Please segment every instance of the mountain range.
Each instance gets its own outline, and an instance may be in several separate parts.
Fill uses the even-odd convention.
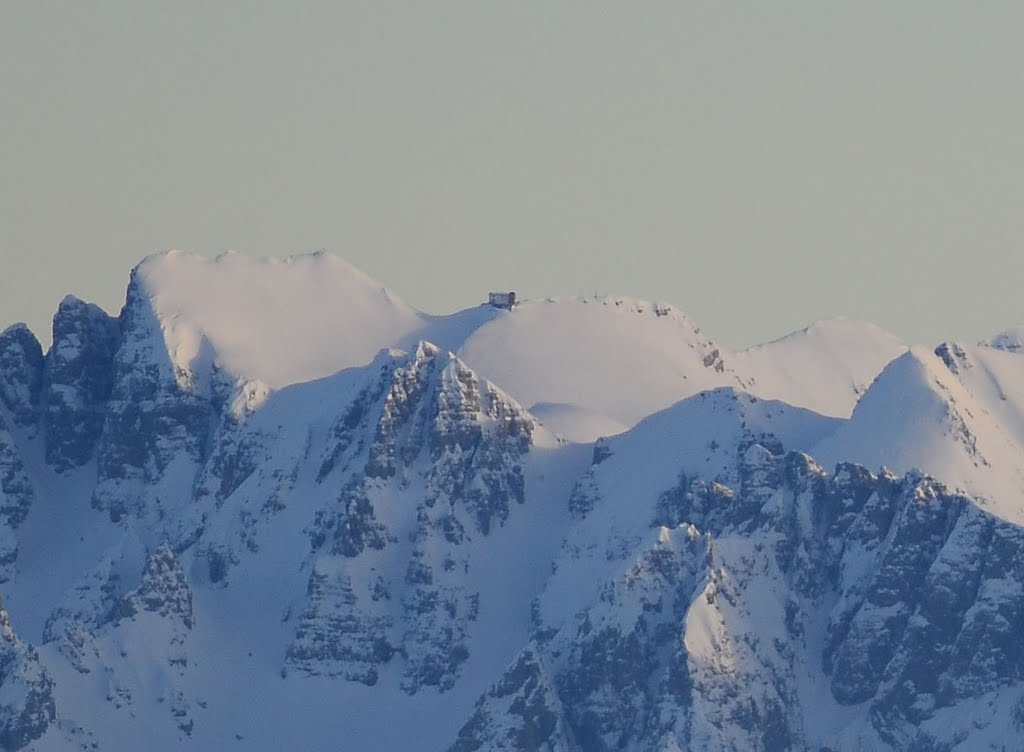
[[[483,305],[441,317],[420,312],[337,257],[322,253],[277,261],[171,252],[146,258],[132,272],[118,316],[69,295],[58,305],[49,350],[22,324],[0,334],[0,747],[12,750],[150,749],[536,751],[675,750],[1016,750],[1024,733],[1024,336],[1012,328],[984,342],[908,346],[872,324],[844,319],[822,321],[773,342],[736,352],[716,343],[671,305],[625,298],[526,299],[510,310]]]

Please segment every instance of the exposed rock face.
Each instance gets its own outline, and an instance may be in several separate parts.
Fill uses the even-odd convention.
[[[23,461],[13,438],[7,430],[6,422],[0,413],[0,582],[6,582],[13,572],[18,550],[17,530],[26,517],[35,496],[33,487],[26,473]]]
[[[389,595],[381,588],[361,600],[354,590],[350,579],[340,567],[331,567],[329,562],[319,562],[311,575],[308,586],[308,607],[299,622],[294,640],[288,649],[287,660],[290,666],[311,674],[326,673],[372,686],[378,682],[378,668],[392,659],[396,651],[390,640],[392,620],[389,614]]]
[[[524,502],[524,480],[521,461],[530,448],[533,421],[523,409],[452,356],[425,342],[414,353],[398,363],[384,363],[332,431],[332,443],[320,468],[321,483],[344,477],[336,505],[320,511],[309,535],[314,549],[325,554],[310,580],[310,599],[289,654],[290,665],[309,671],[326,672],[369,683],[376,682],[376,666],[388,662],[396,652],[404,658],[402,689],[412,694],[424,687],[452,688],[462,663],[468,658],[467,627],[477,616],[480,595],[464,585],[470,565],[464,544],[475,536],[485,536],[507,519],[513,506]],[[407,555],[403,578],[384,574],[384,561]],[[404,521],[389,527],[377,510],[403,509]],[[358,589],[345,569],[358,570],[376,561]],[[407,528],[408,554],[399,546],[398,525]],[[390,600],[397,599],[401,617],[392,620]],[[355,437],[372,435],[370,443]]]
[[[37,422],[42,395],[44,363],[41,345],[25,324],[16,324],[0,333],[0,402],[8,409],[15,424],[19,426],[32,426]]]
[[[845,464],[831,477],[803,454],[774,454],[758,444],[743,449],[739,489],[687,477],[660,497],[651,531],[624,555],[610,548],[601,557],[623,563],[600,587],[595,601],[560,625],[538,620],[536,644],[527,648],[498,685],[483,697],[453,750],[827,749],[948,749],[968,736],[947,720],[960,704],[1003,691],[1015,693],[1024,673],[1024,652],[1012,636],[1024,629],[1024,531],[990,516],[925,476],[876,476],[859,467]],[[831,695],[831,705],[857,720],[841,737],[813,719],[824,710],[817,688]],[[1019,722],[992,704],[975,716],[975,728]],[[570,537],[559,571],[569,577],[579,550]],[[530,704],[530,714],[509,712],[511,696],[520,709]]]
[[[1017,327],[1005,331],[998,334],[987,342],[981,343],[993,348],[1005,350],[1011,352],[1019,352],[1024,350],[1024,327]]]
[[[149,298],[133,276],[121,316],[122,343],[114,359],[114,376],[103,434],[97,448],[98,481],[93,496],[93,506],[108,511],[114,521],[128,515],[159,520],[166,516],[174,499],[166,499],[160,488],[173,464],[179,473],[195,477],[217,414],[209,384],[202,383],[206,371],[197,371],[173,359],[167,349],[160,322],[156,319]]]
[[[46,622],[43,632],[44,643],[57,639],[68,629],[95,632],[115,619],[119,611],[119,605],[126,594],[127,584],[121,579],[121,552],[112,552],[106,556],[92,569],[84,574],[73,589],[63,598],[59,606],[53,610]]]
[[[25,471],[24,465],[13,440],[7,432],[2,417],[0,417],[0,520],[15,529],[25,518],[34,495],[33,489]]]
[[[534,752],[556,752],[576,748],[569,730],[565,727],[564,714],[557,691],[543,667],[540,654],[531,646],[523,651],[501,681],[496,685],[479,701],[471,718],[462,729],[450,752],[475,752],[482,749],[505,750],[530,750]]]
[[[53,680],[40,663],[37,652],[18,638],[13,629],[6,611],[0,602],[0,699],[0,750],[18,750],[40,737],[54,720],[56,711],[53,695]]]
[[[121,618],[130,617],[142,611],[155,613],[163,617],[176,619],[189,630],[193,627],[192,591],[181,567],[171,547],[165,542],[149,555],[146,562],[141,583],[137,589],[124,598],[118,608],[117,616]]]
[[[53,345],[46,357],[46,460],[58,470],[65,470],[82,465],[90,459],[102,431],[107,408],[114,382],[114,359],[121,340],[119,322],[97,307],[68,295],[60,304],[53,323]]]
[[[12,326],[0,333],[0,583],[8,581],[13,573],[18,550],[17,529],[27,516],[35,495],[32,483],[26,471],[22,451],[17,442],[15,434],[19,432],[28,437],[34,435],[39,418],[43,387],[43,362],[40,344],[33,334],[22,324]]]

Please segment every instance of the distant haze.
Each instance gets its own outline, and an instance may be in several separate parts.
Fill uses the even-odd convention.
[[[481,302],[489,289],[515,289],[524,297],[602,293],[638,296],[673,303],[717,339],[734,347],[770,339],[826,316],[866,318],[912,342],[973,341],[1024,321],[1024,85],[1024,4],[1009,2],[959,3],[919,0],[898,3],[644,4],[597,3],[183,2],[5,2],[0,44],[0,327],[24,319],[45,342],[56,303],[68,291],[117,312],[132,265],[151,252],[181,247],[211,256],[232,249],[262,257],[326,249],[347,259],[418,308],[440,314]]]

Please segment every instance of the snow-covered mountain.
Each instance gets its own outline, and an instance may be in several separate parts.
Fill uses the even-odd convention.
[[[192,381],[200,392],[227,391],[248,383],[248,391],[266,391],[327,376],[339,370],[368,363],[381,348],[411,349],[422,339],[449,350],[547,419],[554,430],[573,440],[586,441],[630,427],[649,414],[709,388],[732,386],[838,417],[848,417],[860,393],[886,364],[906,349],[895,337],[869,324],[844,320],[825,321],[772,343],[734,354],[706,337],[686,316],[669,305],[624,298],[595,298],[525,301],[511,313],[484,305],[441,317],[416,312],[394,294],[332,254],[320,253],[277,261],[227,253],[211,261],[194,254],[175,251],[147,258],[133,271],[127,303],[139,320],[132,328],[137,347],[152,347],[165,356],[178,381]]]
[[[922,475],[875,475],[858,465],[843,464],[830,475],[805,454],[749,439],[735,447],[736,464],[717,481],[694,473],[691,457],[681,458],[677,480],[663,489],[620,494],[622,476],[632,474],[637,448],[651,440],[638,432],[606,446],[586,481],[586,504],[573,507],[578,516],[534,611],[534,633],[501,678],[481,697],[451,750],[539,749],[566,750],[869,750],[1010,749],[1024,732],[1022,659],[1017,637],[1024,625],[1021,597],[1024,533]]]
[[[70,296],[58,308],[48,353],[23,325],[0,332],[0,749],[98,749],[651,750],[998,750],[1024,734],[1024,562],[1024,356],[1009,333],[977,346],[910,347],[869,324],[835,319],[744,352],[729,352],[670,306],[623,299],[528,301],[510,311],[483,306],[440,317],[420,313],[343,262],[324,253],[278,262],[172,253],[147,259],[134,270],[118,317]]]
[[[990,347],[944,343],[933,351],[917,346],[889,364],[863,396],[849,421],[813,448],[814,455],[829,465],[844,460],[859,462],[873,468],[885,466],[901,473],[917,468],[926,471],[963,492],[972,494],[987,511],[1015,524],[1024,524],[1024,354]]]

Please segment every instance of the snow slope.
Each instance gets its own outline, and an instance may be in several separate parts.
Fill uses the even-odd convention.
[[[546,427],[565,440],[580,443],[590,442],[599,437],[613,436],[628,430],[629,426],[596,412],[570,404],[558,403],[536,403],[530,407],[530,412]]]
[[[592,440],[597,437],[595,416],[629,427],[645,416],[702,391],[725,386],[737,387],[766,399],[776,399],[834,417],[848,417],[860,395],[888,362],[907,349],[897,338],[872,324],[844,319],[824,321],[770,343],[734,353],[706,338],[686,316],[667,306],[637,300],[608,298],[529,301],[476,330],[458,351],[460,356],[510,391],[525,404],[558,404],[574,407],[591,418],[575,426],[565,423],[564,434]]]
[[[978,497],[986,510],[1008,521],[1024,525],[1024,355],[1017,353],[952,343],[940,346],[935,352],[917,346],[890,364],[865,393],[849,421],[812,448],[812,454],[827,465],[851,460],[873,468],[885,466],[901,473],[917,468],[956,488]]]
[[[654,517],[653,500],[677,483],[681,473],[730,486],[737,486],[746,447],[757,443],[771,446],[781,453],[783,449],[804,450],[834,430],[839,421],[778,402],[762,400],[729,387],[699,394],[645,419],[627,433],[595,444],[594,464],[577,484],[568,503],[576,516],[584,519],[573,530],[573,537],[592,539],[598,544],[581,545],[574,551],[572,575],[564,566],[549,582],[543,600],[545,619],[557,623],[567,618],[598,595],[596,590],[620,563],[617,557],[606,556],[607,550],[619,548],[624,556],[632,543],[644,537]]]
[[[276,388],[329,375],[341,369],[367,363],[380,350],[423,326],[423,317],[392,293],[337,257],[323,252],[281,260],[259,260],[237,253],[222,255],[211,261],[194,254],[174,251],[146,258],[135,270],[132,281],[151,305],[173,363],[186,369],[203,357],[207,348],[221,369],[244,380],[258,380]]]
[[[551,403],[569,405],[627,426],[687,396],[718,386],[742,384],[716,346],[684,315],[668,307],[631,299],[602,298],[528,301],[476,330],[459,349],[458,355],[514,395],[524,404]]]
[[[848,417],[860,397],[885,365],[907,350],[906,346],[894,336],[871,323],[842,318],[836,318],[818,322],[806,328],[769,343],[750,348],[732,355],[730,361],[739,373],[744,375],[749,391],[767,399],[777,399],[835,417]]]

